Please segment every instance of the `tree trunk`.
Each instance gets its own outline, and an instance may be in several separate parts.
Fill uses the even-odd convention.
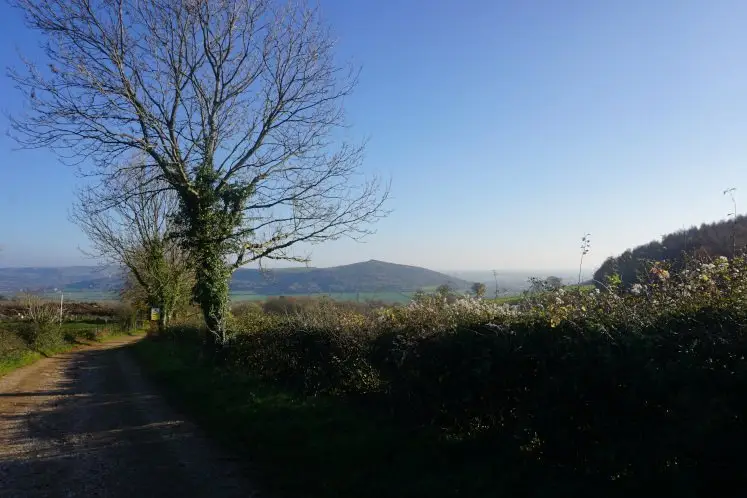
[[[225,346],[228,341],[228,334],[226,323],[228,312],[229,280],[232,273],[220,255],[201,254],[197,262],[195,292],[195,298],[201,309],[208,330],[218,346]]]
[[[160,313],[158,323],[158,332],[159,336],[164,334],[169,322],[169,318],[170,308],[164,305],[160,309]]]
[[[181,199],[182,213],[180,213],[185,230],[182,236],[195,265],[194,297],[201,309],[208,330],[218,346],[223,347],[227,345],[228,339],[227,322],[228,314],[229,283],[232,271],[224,259],[236,250],[229,243],[233,229],[241,223],[243,203],[251,192],[249,188],[237,191],[228,187],[218,193],[215,186],[219,179],[211,161],[206,161],[197,171],[193,191],[185,191]]]

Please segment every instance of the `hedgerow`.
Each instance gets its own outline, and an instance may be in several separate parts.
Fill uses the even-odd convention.
[[[653,266],[649,283],[624,290],[612,280],[596,289],[559,289],[527,297],[521,304],[510,306],[472,298],[448,300],[439,295],[421,296],[406,306],[360,312],[325,301],[297,312],[265,313],[256,306],[244,315],[238,309],[232,322],[236,329],[228,354],[228,367],[309,396],[328,395],[368,400],[370,408],[389,415],[399,425],[440,430],[444,437],[478,440],[559,476],[621,487],[664,482],[692,492],[724,479],[739,480],[746,461],[741,447],[747,440],[747,306],[747,260],[720,258],[710,263],[692,263],[676,272],[662,264]]]

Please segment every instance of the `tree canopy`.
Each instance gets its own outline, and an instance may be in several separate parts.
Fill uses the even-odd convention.
[[[617,273],[624,285],[631,285],[646,275],[648,262],[666,260],[672,261],[676,265],[682,262],[684,254],[699,258],[712,258],[732,255],[732,233],[737,252],[742,251],[747,244],[747,216],[739,216],[734,220],[724,220],[708,224],[703,223],[699,227],[695,226],[665,235],[661,239],[627,250],[618,256],[608,258],[594,274],[594,279],[598,282],[605,283],[608,276]]]
[[[136,191],[169,189],[177,195],[176,233],[190,255],[196,272],[195,298],[202,308],[208,327],[222,343],[226,340],[228,285],[231,272],[245,263],[267,259],[306,260],[291,249],[301,243],[313,244],[345,236],[356,238],[372,233],[368,225],[387,213],[382,208],[388,192],[376,178],[362,178],[359,173],[364,144],[342,140],[346,124],[342,105],[357,83],[358,69],[336,63],[333,38],[316,10],[297,2],[282,3],[266,0],[10,0],[24,12],[27,24],[45,37],[46,65],[25,61],[25,70],[10,70],[10,75],[26,99],[28,112],[10,119],[16,140],[24,146],[51,148],[100,178],[106,202],[116,206],[134,192],[111,190],[109,183],[132,168],[147,170],[147,181]],[[137,152],[148,159],[134,166],[125,160]]]

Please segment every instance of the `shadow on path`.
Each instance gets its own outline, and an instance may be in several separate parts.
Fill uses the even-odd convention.
[[[246,470],[237,461],[222,454],[191,424],[173,412],[141,374],[126,349],[133,339],[127,339],[121,342],[78,351],[43,360],[44,364],[20,373],[7,382],[0,384],[0,497],[33,497],[50,496],[83,497],[98,496],[135,498],[176,496],[189,497],[241,497],[258,496],[242,477]]]

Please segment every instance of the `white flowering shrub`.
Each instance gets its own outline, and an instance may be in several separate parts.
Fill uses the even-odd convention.
[[[546,321],[552,328],[564,323],[570,326],[597,329],[607,331],[621,327],[630,328],[647,326],[664,317],[678,315],[709,307],[738,307],[747,303],[747,261],[741,257],[730,260],[722,256],[711,262],[690,261],[682,268],[675,270],[662,263],[654,264],[649,273],[649,280],[644,283],[636,283],[624,290],[618,285],[601,285],[595,289],[557,290],[528,298],[522,305],[522,315],[519,319],[532,318]]]
[[[375,317],[375,328],[383,331],[401,329],[408,329],[414,331],[436,333],[455,329],[460,326],[482,324],[496,321],[503,322],[510,317],[516,315],[516,311],[507,305],[465,296],[450,301],[438,295],[426,295],[412,301],[407,306],[377,310]]]

